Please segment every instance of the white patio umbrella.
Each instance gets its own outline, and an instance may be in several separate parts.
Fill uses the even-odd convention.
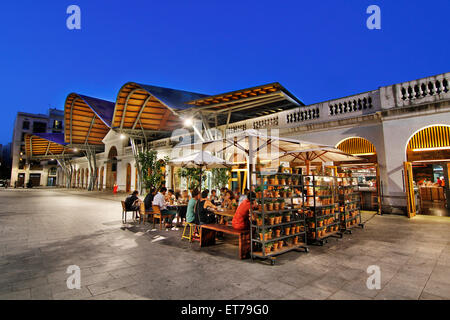
[[[173,165],[179,166],[183,168],[200,168],[200,190],[202,185],[202,173],[203,169],[222,168],[227,168],[232,166],[232,164],[227,162],[222,159],[212,155],[210,152],[204,151],[199,152],[195,153],[189,155],[174,159],[170,160],[169,163]]]
[[[348,154],[336,148],[332,147],[319,147],[321,148],[306,149],[302,150],[290,151],[286,152],[277,158],[277,160],[291,162],[295,163],[298,162],[305,164],[307,168],[307,174],[309,174],[309,166],[311,162],[335,162],[358,161],[366,161],[365,159]]]
[[[313,162],[313,161],[326,162],[332,162],[355,161],[364,161],[364,159],[346,153],[338,149],[331,147],[321,147],[323,148],[305,149],[307,150],[289,151],[277,158],[284,161],[293,162],[304,162],[308,161]]]
[[[272,161],[290,151],[298,151],[311,150],[321,148],[333,148],[329,146],[312,142],[276,136],[270,136],[258,130],[250,129],[229,135],[225,138],[191,144],[179,145],[180,148],[194,149],[214,152],[218,154],[223,154],[226,159],[234,158],[234,162],[243,161],[247,162],[248,173],[254,171],[252,167],[255,163],[255,159],[266,160]],[[251,175],[249,173],[248,178],[248,185],[250,186]]]

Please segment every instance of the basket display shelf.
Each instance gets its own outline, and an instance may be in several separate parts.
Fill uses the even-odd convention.
[[[340,231],[347,233],[351,233],[353,228],[358,227],[364,228],[364,224],[362,223],[360,207],[360,195],[357,190],[358,184],[357,178],[349,176],[342,176],[337,178],[339,199],[340,219]]]
[[[253,172],[257,177],[256,184],[252,184],[257,194],[258,208],[251,210],[251,258],[268,259],[274,264],[277,256],[293,250],[308,252],[309,250],[306,243],[306,230],[305,219],[302,208],[302,203],[303,199],[301,193],[303,187],[301,175],[297,174],[280,173],[265,175],[259,172]]]
[[[303,176],[304,190],[304,212],[307,228],[307,244],[317,244],[322,246],[331,237],[337,237],[342,238],[340,227],[339,206],[337,188],[335,177],[331,176],[309,175]]]

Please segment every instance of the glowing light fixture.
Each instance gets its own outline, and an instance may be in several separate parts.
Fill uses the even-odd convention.
[[[354,156],[363,156],[374,155],[377,153],[361,153],[357,154],[351,154]]]
[[[120,137],[121,140],[125,140],[127,138],[125,134],[121,134]]]
[[[185,127],[189,127],[193,126],[193,120],[192,118],[188,118],[184,120],[184,125]]]
[[[412,149],[413,152],[430,151],[443,150],[450,150],[450,146],[446,146],[444,147],[438,147],[426,148]]]

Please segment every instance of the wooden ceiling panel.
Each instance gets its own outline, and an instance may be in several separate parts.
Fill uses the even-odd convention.
[[[172,129],[178,125],[181,125],[181,119],[174,115],[170,109],[144,89],[135,83],[130,83],[123,86],[119,92],[116,104],[112,126],[115,128],[124,129],[132,129],[141,130],[141,126],[139,123],[139,119],[144,130],[166,130],[166,120],[171,119],[173,125],[168,129]],[[146,100],[147,102],[144,108],[141,108]],[[168,112],[173,115],[167,115]]]
[[[108,126],[104,123],[87,103],[81,97],[73,93],[67,97],[65,105],[65,139],[66,143],[79,144],[83,144],[87,141],[90,144],[101,144],[101,141],[108,132],[109,130]],[[88,132],[90,136],[86,139]],[[76,99],[75,103],[72,102]],[[72,106],[74,110],[71,110]],[[94,122],[92,123],[93,118]]]

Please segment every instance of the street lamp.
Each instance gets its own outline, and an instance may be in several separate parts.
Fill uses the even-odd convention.
[[[192,118],[188,118],[184,120],[184,126],[187,127],[192,127],[193,125],[193,120]]]
[[[200,138],[203,142],[205,141],[203,137],[202,136],[201,132],[199,132],[199,131],[194,124],[194,120],[191,118],[187,118],[185,119],[184,120],[184,126],[187,127],[192,127],[194,131]]]

